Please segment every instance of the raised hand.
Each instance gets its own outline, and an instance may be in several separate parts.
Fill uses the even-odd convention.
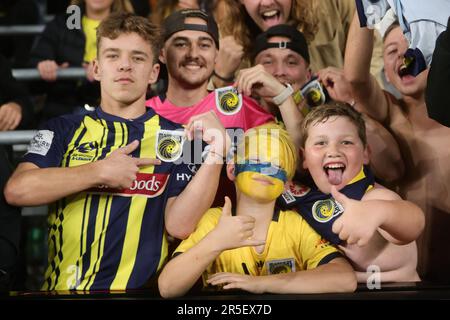
[[[334,199],[338,201],[344,208],[344,213],[333,223],[332,230],[334,233],[338,234],[340,239],[347,242],[347,244],[356,244],[359,246],[363,246],[367,244],[382,223],[380,217],[382,216],[377,212],[376,207],[370,205],[370,201],[359,201],[351,199],[338,191],[335,186],[331,186],[331,193]]]
[[[255,218],[248,216],[232,216],[231,209],[232,206],[229,198],[225,196],[225,202],[220,219],[216,227],[211,232],[210,238],[217,250],[221,251],[248,246],[257,246],[265,244],[265,240],[257,240],[252,238],[255,225]]]
[[[286,87],[281,82],[263,68],[265,67],[259,64],[251,68],[242,69],[239,73],[236,79],[235,85],[238,91],[243,93],[243,94],[251,97],[252,93],[264,99],[268,99],[268,103],[274,97],[281,93]]]
[[[237,69],[238,69],[244,55],[244,51],[243,46],[238,43],[232,35],[226,36],[220,39],[220,47],[218,55],[216,64],[215,71],[220,77],[225,78],[232,78]],[[226,85],[225,82],[219,86]]]
[[[189,140],[193,139],[195,135],[201,132],[203,141],[204,141],[211,146],[211,151],[216,153],[223,157],[228,151],[231,146],[231,140],[222,124],[217,116],[211,109],[210,111],[191,117],[185,128],[186,135]]]
[[[161,163],[159,159],[143,158],[134,158],[130,155],[139,145],[139,140],[135,140],[128,145],[112,152],[109,156],[102,160],[98,161],[98,165],[97,167],[103,184],[111,188],[116,188],[123,189],[131,187],[134,180],[136,180],[139,169],[141,167],[152,165],[157,165]]]
[[[353,105],[354,101],[353,99],[352,88],[350,84],[345,77],[343,70],[337,68],[331,67],[323,69],[318,72],[318,78],[326,89],[332,99],[337,101],[349,103],[349,104]]]

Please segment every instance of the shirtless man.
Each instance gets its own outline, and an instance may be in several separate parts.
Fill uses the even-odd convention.
[[[402,197],[417,204],[425,211],[426,225],[423,236],[418,240],[419,250],[419,272],[426,280],[450,280],[450,255],[441,253],[448,251],[447,245],[450,241],[450,235],[448,231],[450,227],[450,168],[448,164],[450,159],[450,129],[443,126],[428,117],[424,96],[428,71],[424,71],[416,77],[400,75],[400,68],[403,62],[403,56],[408,47],[408,43],[399,26],[393,25],[384,35],[384,59],[386,79],[403,95],[399,100],[381,89],[369,72],[373,35],[373,31],[366,28],[359,28],[357,15],[355,15],[350,31],[346,52],[345,75],[352,85],[357,108],[384,124],[393,134],[400,146],[405,166],[405,175],[397,181],[397,190]]]

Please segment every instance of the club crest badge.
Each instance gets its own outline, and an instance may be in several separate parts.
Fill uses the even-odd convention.
[[[242,95],[237,92],[236,88],[232,86],[227,87],[219,88],[215,90],[215,94],[216,106],[221,113],[225,115],[231,115],[235,114],[241,110],[242,104]]]
[[[268,274],[277,274],[295,272],[296,268],[295,267],[295,263],[293,258],[287,258],[289,259],[271,260],[266,262],[267,270]]]
[[[338,202],[333,199],[327,199],[325,200],[320,200],[315,202],[312,208],[312,213],[315,220],[321,223],[325,223],[329,221],[335,217],[338,216],[344,212],[343,206]]]
[[[294,182],[289,182],[282,195],[282,197],[286,203],[287,205],[296,201],[296,198],[300,198],[303,197],[309,193],[311,189],[308,187],[304,185],[298,184],[292,183]]]
[[[180,131],[163,130],[159,130],[157,134],[156,145],[156,154],[157,158],[163,161],[168,162],[173,162],[177,160],[181,157],[183,149],[183,144],[185,140],[184,132]]]

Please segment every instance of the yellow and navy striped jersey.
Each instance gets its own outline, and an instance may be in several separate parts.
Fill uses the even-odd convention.
[[[133,184],[129,189],[117,190],[99,187],[83,191],[66,197],[51,205],[49,215],[49,255],[43,290],[121,290],[143,287],[163,264],[168,254],[164,223],[164,213],[167,199],[180,194],[196,170],[189,164],[178,164],[162,161],[161,165],[141,167]],[[83,116],[68,115],[52,119],[33,138],[22,162],[32,162],[41,168],[56,167],[74,167],[103,159],[116,149],[123,147],[136,139],[140,141],[139,147],[130,155],[134,157],[156,158],[157,137],[160,130],[171,130],[164,133],[180,129],[179,125],[173,123],[158,115],[151,109],[137,119],[128,120],[105,113],[99,107],[95,111]]]
[[[312,269],[342,255],[335,247],[331,245],[312,229],[304,219],[294,211],[282,211],[276,210],[269,227],[263,252],[259,253],[252,247],[242,247],[222,252],[203,274],[203,283],[206,287],[206,280],[210,275],[220,272],[227,272],[252,275],[256,276],[292,272]],[[201,240],[217,225],[222,212],[221,208],[212,208],[206,212],[190,237],[182,242],[175,251],[174,255],[187,251]]]
[[[319,189],[312,180],[304,184],[297,182],[290,182],[285,186],[285,190],[281,196],[277,199],[277,206],[284,210],[289,210],[295,208],[298,212],[308,223],[318,233],[333,244],[338,245],[342,242],[338,235],[332,231],[333,222],[338,219],[344,211],[342,205],[333,198],[331,194],[326,194],[319,190]],[[364,195],[368,191],[375,185],[375,179],[369,166],[363,165],[359,173],[339,192],[344,194],[351,199],[360,200]]]

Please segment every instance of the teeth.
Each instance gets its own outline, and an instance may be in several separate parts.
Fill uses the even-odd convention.
[[[346,167],[342,164],[329,164],[331,165],[326,165],[325,168],[328,169],[340,169]]]
[[[272,11],[268,11],[261,14],[266,18],[269,18],[274,16],[278,14],[278,11],[276,10],[270,10]]]

